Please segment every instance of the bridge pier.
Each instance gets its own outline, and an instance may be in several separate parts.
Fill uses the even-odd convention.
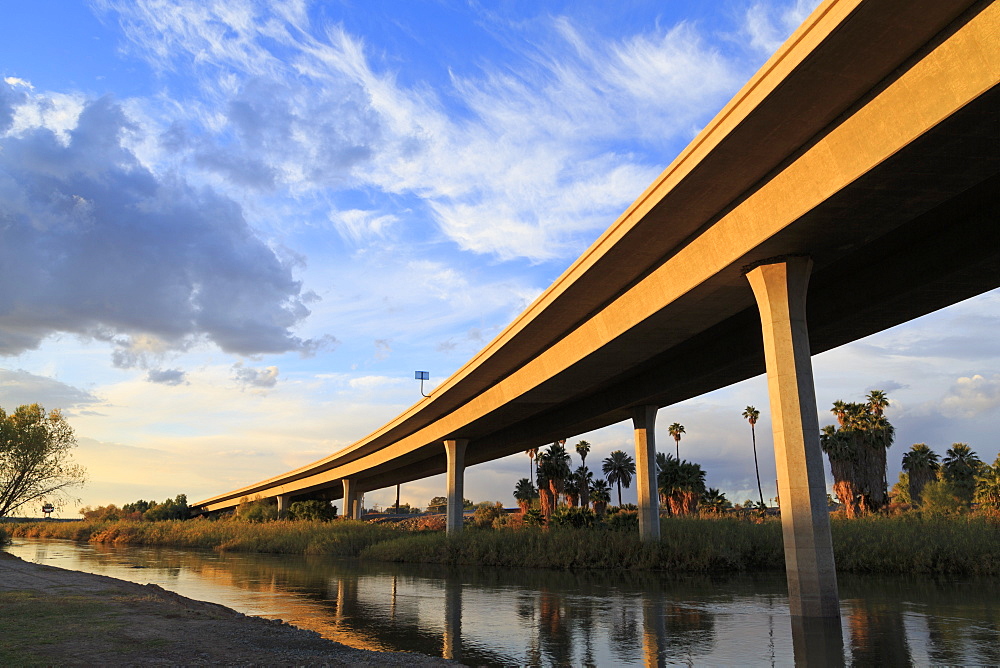
[[[761,318],[777,471],[790,610],[792,617],[830,618],[839,617],[840,611],[825,482],[806,316],[806,297],[812,262],[810,258],[790,256],[763,261],[745,273],[755,295]]]
[[[361,519],[361,511],[356,482],[350,478],[342,478],[343,490],[343,507],[342,517],[346,519]]]
[[[285,518],[287,514],[290,503],[290,494],[280,494],[276,496],[278,513],[278,518]]]
[[[654,425],[658,407],[654,405],[633,407],[632,412],[636,454],[636,470],[637,482],[639,531],[641,540],[646,541],[656,540],[660,538],[659,500],[655,459],[655,444]]]
[[[447,459],[447,513],[446,528],[448,535],[461,531],[463,527],[464,510],[463,506],[464,498],[464,460],[468,439],[452,439],[444,441]]]

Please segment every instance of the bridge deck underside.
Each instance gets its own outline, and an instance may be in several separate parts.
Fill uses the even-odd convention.
[[[764,372],[759,316],[742,268],[753,261],[788,254],[808,254],[814,261],[808,312],[812,353],[825,351],[1000,286],[1000,89],[995,85],[870,164],[744,250],[729,254],[719,268],[660,305],[647,303],[658,296],[647,287],[665,275],[724,223],[749,234],[766,228],[768,215],[791,216],[783,207],[799,195],[781,181],[790,173],[806,188],[810,179],[835,181],[850,170],[830,163],[849,162],[853,150],[841,145],[865,140],[850,124],[867,112],[872,117],[861,133],[878,126],[877,105],[911,76],[906,68],[900,68],[850,105],[840,104],[840,117],[804,141],[728,203],[706,218],[673,190],[668,193],[679,206],[655,205],[640,220],[645,250],[670,248],[654,259],[643,256],[622,276],[605,276],[618,289],[611,297],[591,277],[564,290],[576,296],[576,310],[557,300],[549,319],[565,316],[571,323],[534,339],[526,358],[502,375],[493,368],[507,353],[492,357],[468,373],[495,373],[491,383],[468,382],[477,392],[442,396],[440,411],[395,422],[351,450],[350,456],[331,458],[256,486],[259,491],[340,498],[340,478],[351,474],[362,490],[373,490],[446,471],[442,438],[470,438],[465,463],[474,465],[625,420],[635,405],[667,406]],[[974,7],[923,50],[944,42],[978,16]],[[887,136],[909,121],[901,109],[899,118],[885,118]],[[615,250],[639,253],[632,237]],[[213,508],[233,505],[233,495],[213,500]],[[635,322],[609,335],[606,330],[634,316]],[[518,384],[530,369],[540,381]],[[582,298],[579,291],[590,285],[594,295]],[[716,193],[706,191],[701,200],[710,201]],[[678,239],[678,230],[688,230],[688,237]]]

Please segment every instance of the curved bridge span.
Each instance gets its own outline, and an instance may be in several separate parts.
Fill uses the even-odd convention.
[[[201,511],[223,511],[249,496],[342,498],[350,510],[359,493],[448,472],[450,497],[460,499],[463,468],[632,418],[636,432],[641,527],[644,537],[657,537],[652,427],[656,409],[768,372],[786,547],[793,615],[830,616],[837,601],[809,354],[825,351],[1000,286],[1000,6],[996,3],[941,0],[829,0],[823,3],[673,162],[560,278],[487,346],[423,400],[357,443],[305,467],[198,502]],[[457,512],[448,527],[459,529]]]

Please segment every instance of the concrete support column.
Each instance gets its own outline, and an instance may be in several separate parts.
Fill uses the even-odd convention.
[[[635,456],[637,480],[639,530],[641,541],[659,540],[660,534],[657,475],[655,460],[655,443],[654,426],[658,406],[639,406],[632,409],[636,456]]]
[[[286,494],[280,494],[276,496],[277,501],[278,515],[279,518],[283,518],[287,516],[288,507],[290,504],[290,495]]]
[[[349,478],[344,478],[342,481],[344,493],[343,496],[343,504],[342,517],[346,519],[361,519],[361,514],[360,501],[356,482]]]
[[[464,510],[463,506],[464,496],[464,460],[466,448],[468,443],[468,439],[453,439],[444,441],[447,459],[447,518],[446,523],[447,533],[451,534],[462,530]]]
[[[772,421],[791,616],[839,618],[839,602],[826,493],[826,489],[806,319],[806,296],[812,261],[804,257],[787,257],[754,267],[746,273],[760,309]]]

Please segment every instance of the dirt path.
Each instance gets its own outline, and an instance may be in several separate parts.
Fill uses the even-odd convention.
[[[428,666],[459,665],[442,659],[407,653],[384,653],[353,649],[282,622],[244,615],[218,604],[191,600],[153,585],[140,585],[107,577],[31,563],[0,551],[0,665],[165,665]]]

